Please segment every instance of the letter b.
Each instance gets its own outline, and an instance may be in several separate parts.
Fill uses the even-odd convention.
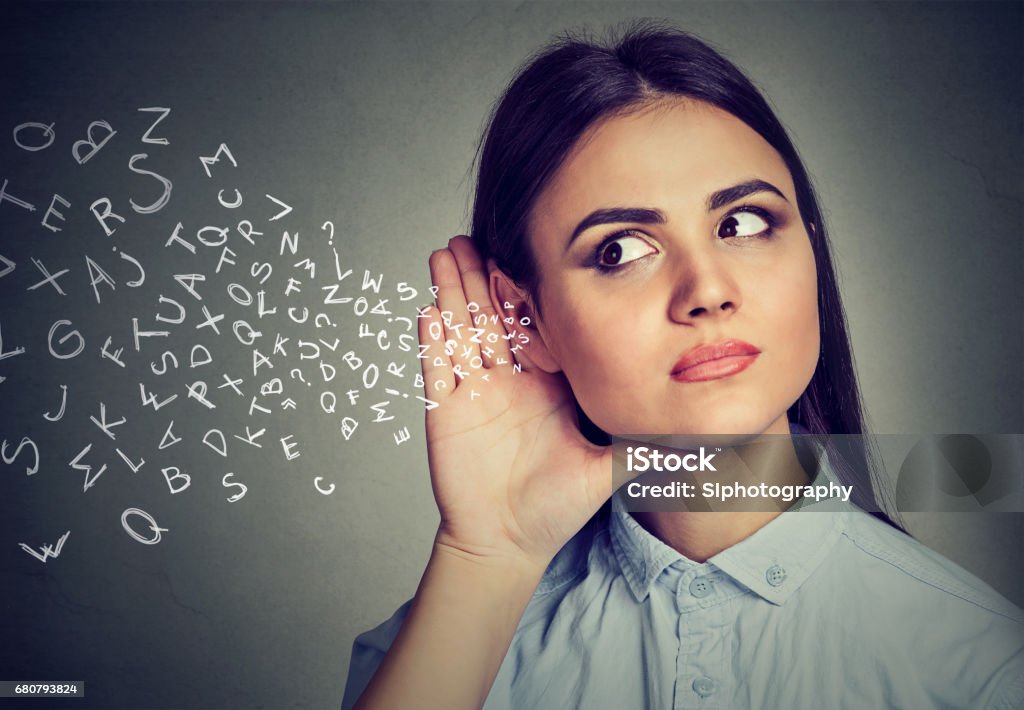
[[[162,468],[162,471],[172,495],[182,492],[190,486],[191,480],[190,475],[180,472],[179,468],[173,467]],[[183,483],[177,484],[181,487],[176,487],[175,480],[183,479]],[[173,470],[174,475],[169,474]]]

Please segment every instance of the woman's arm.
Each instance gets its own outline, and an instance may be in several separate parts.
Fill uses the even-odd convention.
[[[590,444],[578,430],[573,395],[561,372],[549,373],[531,365],[529,343],[511,350],[511,331],[523,332],[520,314],[510,314],[514,325],[507,327],[495,308],[481,261],[468,237],[455,237],[448,248],[433,253],[430,260],[431,275],[438,294],[438,307],[425,308],[418,321],[420,343],[426,346],[422,367],[426,397],[440,403],[425,414],[431,482],[441,519],[432,554],[402,627],[356,708],[478,708],[483,704],[528,602],[550,560],[612,494],[611,449]],[[474,340],[470,327],[484,329]]]
[[[459,550],[436,543],[407,617],[385,658],[355,708],[359,710],[374,708],[480,708],[484,702],[507,650],[520,618],[545,568],[525,559],[504,561],[474,558]]]

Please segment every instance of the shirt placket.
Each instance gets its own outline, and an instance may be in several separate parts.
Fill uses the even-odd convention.
[[[677,710],[709,710],[728,707],[726,700],[734,681],[726,675],[731,667],[728,661],[732,630],[725,617],[728,599],[733,596],[733,586],[725,575],[702,565],[680,576],[676,589],[678,649],[673,707]]]

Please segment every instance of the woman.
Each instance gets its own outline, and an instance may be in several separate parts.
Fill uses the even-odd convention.
[[[686,33],[645,25],[630,31],[611,48],[569,39],[551,46],[519,72],[494,111],[482,146],[471,240],[458,236],[429,260],[438,300],[419,320],[426,394],[441,403],[426,420],[430,473],[442,520],[417,595],[388,622],[356,639],[344,706],[469,708],[812,707],[1018,707],[1024,704],[1024,620],[1019,610],[978,579],[914,541],[883,513],[872,492],[864,448],[822,460],[824,474],[854,486],[849,504],[801,505],[801,511],[628,512],[612,487],[612,453],[603,434],[727,435],[737,442],[782,437],[780,469],[800,465],[790,432],[861,434],[861,411],[825,227],[805,170],[784,131],[759,93],[735,66]]]

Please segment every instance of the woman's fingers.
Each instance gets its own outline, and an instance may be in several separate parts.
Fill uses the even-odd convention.
[[[447,249],[441,249],[432,253],[429,260],[433,285],[437,288],[437,302],[445,328],[445,351],[450,357],[454,374],[456,378],[456,385],[470,373],[473,364],[481,366],[479,345],[472,342],[470,330],[471,323],[467,306],[467,300],[455,256]]]
[[[487,276],[482,260],[469,238],[461,235],[450,240],[448,249],[441,249],[432,253],[429,260],[431,279],[437,293],[437,307],[431,318],[423,318],[436,336],[439,327],[444,334],[439,342],[431,341],[429,365],[436,380],[453,389],[482,368],[506,367],[510,369],[517,363],[524,369],[530,369],[531,364],[520,346],[519,352],[513,352],[504,321],[505,314],[497,313],[491,302]],[[437,370],[446,366],[450,369],[444,378],[439,378]]]
[[[449,248],[456,259],[472,325],[471,336],[481,341],[478,347],[485,368],[495,367],[501,359],[510,366],[512,360],[508,342],[500,320],[501,314],[497,313],[491,303],[487,274],[478,252],[469,237],[460,235],[453,238],[449,243]]]
[[[421,315],[426,317],[417,318],[419,342],[426,347],[421,360],[421,369],[424,382],[424,397],[440,403],[449,396],[456,386],[450,358],[446,355],[444,346],[445,340],[443,323],[437,308],[431,305],[421,309]]]

